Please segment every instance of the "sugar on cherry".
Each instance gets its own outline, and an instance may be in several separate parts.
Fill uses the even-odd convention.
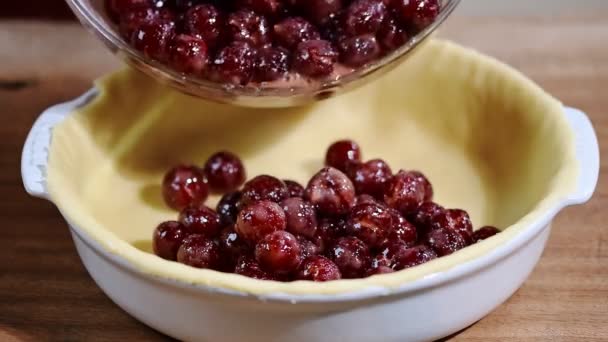
[[[277,277],[271,273],[263,270],[257,261],[251,256],[243,255],[237,261],[235,268],[234,273],[256,279],[263,280],[277,280]]]
[[[300,280],[307,280],[311,281],[322,282],[341,279],[341,274],[337,265],[326,257],[317,255],[306,258],[302,263],[296,277]]]
[[[384,201],[390,206],[400,211],[402,214],[407,215],[414,213],[424,201],[426,195],[424,184],[420,182],[418,174],[401,170],[388,182],[388,185],[384,194]]]
[[[368,246],[360,240],[354,237],[342,237],[337,240],[327,253],[329,257],[338,267],[344,278],[357,278],[361,277],[365,274],[371,263],[371,256]]]
[[[198,37],[182,34],[176,36],[173,40],[170,50],[169,65],[175,70],[187,74],[202,75],[204,70],[206,69],[208,58],[208,51],[207,46],[204,40]]]
[[[186,229],[192,233],[199,234],[209,237],[214,237],[219,234],[221,227],[220,217],[215,211],[203,205],[199,205],[197,206],[190,206],[182,210],[179,215],[179,221]]]
[[[211,4],[203,3],[189,8],[185,13],[183,17],[183,24],[187,33],[197,36],[204,40],[208,47],[212,50],[216,48],[220,40],[224,34],[225,16],[218,8]]]
[[[276,80],[284,77],[288,73],[290,62],[290,54],[288,50],[278,47],[267,47],[257,50],[257,62],[254,79],[259,82],[267,82]]]
[[[427,236],[426,244],[432,248],[436,252],[438,256],[445,256],[453,253],[467,246],[467,244],[463,237],[455,231],[450,229],[444,228],[441,228],[430,231]]]
[[[348,218],[346,227],[349,234],[358,238],[372,248],[379,247],[384,243],[392,229],[394,216],[387,207],[378,203],[364,203],[359,204],[352,208]]]
[[[397,270],[401,270],[407,268],[419,265],[425,263],[438,257],[434,250],[427,246],[423,245],[420,245],[407,248],[401,248],[395,251],[392,259],[393,263],[393,269]],[[400,245],[405,247],[408,245]]]
[[[202,171],[197,166],[179,165],[167,172],[163,179],[162,186],[162,193],[165,203],[170,207],[176,210],[182,210],[189,206],[194,206],[203,204],[207,198],[209,193],[208,185]]]
[[[288,189],[285,183],[279,179],[275,177],[267,175],[259,175],[248,181],[244,185],[242,191],[243,195],[241,200],[244,205],[259,201],[266,200],[278,203],[287,198],[288,196]]]
[[[227,15],[226,27],[227,33],[232,41],[240,41],[245,42],[255,47],[260,47],[270,42],[271,38],[271,30],[268,22],[266,18],[250,10],[245,9],[241,9]]]
[[[334,71],[334,67],[338,59],[338,53],[332,44],[325,40],[317,39],[304,41],[298,44],[294,52],[292,66],[294,70],[306,76],[315,77],[320,77],[329,75]]]
[[[216,241],[202,235],[195,234],[189,236],[184,240],[177,253],[177,261],[186,265],[198,268],[215,269],[219,268],[221,265],[221,253],[220,248]]]
[[[162,62],[166,62],[169,60],[171,43],[175,34],[175,23],[172,21],[159,19],[155,20],[145,21],[136,29],[132,32],[131,41],[133,47],[141,52],[148,58]]]
[[[167,221],[158,225],[154,231],[152,242],[154,253],[161,258],[176,261],[178,250],[184,239],[190,235],[190,232],[180,223],[176,221]]]
[[[288,197],[303,197],[304,195],[304,188],[301,184],[296,181],[290,180],[283,180],[287,188],[288,192]]]
[[[300,43],[304,41],[320,39],[320,35],[316,27],[304,18],[300,17],[289,17],[275,24],[273,28],[275,42],[286,48],[293,49]]]
[[[305,196],[310,202],[316,206],[319,213],[323,215],[334,216],[344,215],[348,213],[355,203],[355,189],[353,184],[349,178],[342,172],[332,167],[325,167],[312,177],[307,186],[305,192]]]
[[[363,163],[352,166],[349,170],[349,175],[353,183],[358,194],[368,194],[378,199],[382,200],[386,190],[393,176],[390,166],[383,159],[374,159]]]
[[[264,270],[277,274],[288,274],[297,270],[302,260],[302,256],[299,242],[294,235],[286,231],[278,230],[267,235],[257,243],[255,250],[255,257],[257,261]]]
[[[259,242],[267,235],[276,231],[285,230],[287,225],[285,213],[279,204],[267,200],[263,200],[245,206],[238,214],[235,229],[239,236],[250,243],[254,244]]]
[[[423,29],[430,25],[438,17],[440,10],[440,5],[439,0],[392,0],[393,8],[404,25],[410,24],[419,30]]]
[[[281,205],[285,213],[287,225],[286,226],[286,230],[294,234],[301,235],[311,239],[315,236],[318,224],[316,211],[314,205],[300,197],[292,197],[286,199],[281,202]]]
[[[227,84],[238,85],[244,85],[250,82],[254,75],[257,52],[249,43],[241,41],[234,41],[220,50],[211,64],[208,76],[213,81]]]
[[[204,172],[207,179],[211,191],[217,193],[224,193],[233,191],[243,184],[246,178],[246,173],[244,165],[238,156],[231,152],[227,151],[219,151],[210,156],[204,166]]]
[[[354,0],[347,8],[344,15],[344,22],[345,30],[349,35],[354,36],[365,34],[375,34],[379,29],[386,16],[388,11],[384,0]]]
[[[459,234],[467,244],[473,243],[473,225],[467,212],[459,209],[449,209],[440,212],[439,214],[434,217],[431,226],[431,230],[443,228],[451,230]]]
[[[325,165],[333,167],[343,172],[347,172],[350,166],[361,161],[361,150],[359,145],[352,140],[345,139],[337,141],[331,144],[326,153],[325,160]]]

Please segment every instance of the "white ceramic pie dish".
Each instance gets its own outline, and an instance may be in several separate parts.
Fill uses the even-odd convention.
[[[54,127],[61,124],[76,109],[86,105],[99,96],[96,88],[76,100],[50,108],[41,115],[32,128],[23,150],[22,175],[26,190],[32,195],[54,201],[69,224],[78,253],[93,279],[116,304],[144,323],[168,335],[182,340],[225,341],[424,341],[440,338],[461,330],[485,316],[513,294],[523,283],[539,260],[550,232],[551,222],[557,213],[566,206],[583,203],[590,198],[596,186],[599,169],[599,152],[595,133],[587,117],[577,109],[563,108],[562,115],[573,134],[572,144],[579,172],[571,190],[563,196],[538,206],[533,216],[527,216],[507,238],[488,241],[486,245],[471,247],[479,251],[450,256],[445,260],[464,260],[448,267],[424,268],[430,272],[405,279],[413,270],[403,271],[403,282],[398,274],[378,277],[364,282],[341,281],[336,284],[312,286],[301,284],[277,284],[228,275],[223,278],[208,271],[193,272],[191,277],[178,277],[185,269],[160,260],[157,264],[168,270],[166,274],[151,272],[152,264],[137,263],[139,259],[152,257],[134,249],[125,252],[119,240],[101,239],[97,231],[83,224],[81,218],[48,192],[47,168]],[[492,247],[492,241],[502,242]]]

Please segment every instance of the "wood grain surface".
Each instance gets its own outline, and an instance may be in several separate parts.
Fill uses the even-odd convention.
[[[19,164],[21,148],[28,130],[39,113],[49,106],[75,97],[90,87],[93,79],[119,66],[119,62],[78,25],[67,23],[29,23],[4,21],[0,23],[0,214],[2,225],[0,232],[0,341],[43,340],[79,341],[84,340],[116,341],[163,340],[168,339],[137,322],[112,303],[95,285],[80,262],[64,221],[51,203],[28,197],[21,185]],[[606,180],[608,151],[608,94],[608,12],[589,16],[550,18],[453,18],[443,29],[441,35],[494,56],[521,70],[566,104],[580,108],[589,114],[597,130],[602,151],[600,183],[594,198],[587,205],[566,209],[556,219],[550,240],[540,263],[524,286],[509,300],[481,321],[448,339],[456,341],[539,341],[608,341],[608,184]]]

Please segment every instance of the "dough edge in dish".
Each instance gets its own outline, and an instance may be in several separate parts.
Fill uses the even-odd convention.
[[[72,189],[87,186],[84,180],[69,175],[65,170],[77,166],[67,163],[69,148],[59,149],[51,145],[48,172],[48,189],[52,200],[77,231],[92,239],[106,251],[125,260],[138,271],[148,275],[194,285],[199,285],[257,295],[280,293],[298,295],[320,295],[343,294],[379,287],[393,289],[426,276],[447,270],[462,263],[479,257],[510,240],[555,207],[574,190],[579,166],[574,154],[574,141],[573,134],[564,118],[562,105],[521,74],[495,60],[448,42],[434,40],[425,45],[415,56],[422,64],[426,58],[436,63],[439,55],[443,62],[431,66],[448,72],[472,66],[471,83],[484,85],[484,77],[491,79],[493,88],[506,88],[513,86],[524,89],[526,94],[519,93],[514,99],[523,103],[518,106],[529,104],[542,109],[545,115],[550,117],[562,141],[562,165],[551,181],[551,188],[547,190],[547,196],[538,203],[535,208],[497,236],[450,255],[413,268],[390,274],[361,279],[345,280],[324,283],[302,282],[285,283],[255,280],[238,275],[195,269],[178,263],[166,261],[138,249],[101,225],[94,217],[88,215],[86,206]],[[64,146],[69,145],[68,136],[71,141],[88,140],[87,133],[77,125],[75,117],[85,111],[86,107],[69,117],[54,130],[53,141]],[[118,72],[97,83],[102,92],[93,102],[98,103],[111,100],[111,93],[107,93],[106,83],[128,77],[129,72]],[[102,151],[92,149],[88,155],[77,161],[83,165],[97,162],[101,158],[112,159],[104,155]],[[371,89],[369,85],[344,96],[361,96]],[[400,72],[407,73],[406,66],[395,69],[393,77]],[[105,164],[101,167],[113,168],[112,164]],[[340,101],[341,97],[327,101]],[[121,155],[120,147],[115,153]],[[101,137],[101,139],[112,139],[112,137]]]

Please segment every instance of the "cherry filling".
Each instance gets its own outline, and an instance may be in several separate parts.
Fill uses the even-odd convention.
[[[177,72],[225,84],[246,85],[251,82],[267,82],[285,78],[291,73],[297,73],[311,79],[324,78],[335,73],[337,62],[352,68],[359,68],[402,46],[415,34],[433,23],[440,12],[439,0],[237,0],[229,2],[221,1],[175,0],[160,1],[148,0],[105,0],[105,6],[108,16],[117,26],[124,39],[146,57],[165,64]]]
[[[245,165],[237,155],[222,150],[210,156],[203,167],[180,165],[170,170],[163,179],[162,194],[168,206],[179,212],[178,220],[161,223],[154,229],[152,243],[154,253],[162,258],[194,267],[238,274],[261,280],[286,281],[304,280],[321,282],[341,279],[359,278],[401,271],[459,251],[468,246],[500,233],[499,229],[488,225],[475,231],[468,212],[460,209],[447,209],[432,201],[434,192],[431,182],[419,171],[401,170],[394,176],[388,163],[378,158],[362,163],[362,153],[358,144],[351,140],[341,140],[330,145],[325,155],[325,167],[312,176],[305,187],[293,180],[284,180],[268,175],[259,175],[246,181]],[[205,205],[209,190],[221,195],[215,211]],[[247,1],[253,10],[255,1]]]

